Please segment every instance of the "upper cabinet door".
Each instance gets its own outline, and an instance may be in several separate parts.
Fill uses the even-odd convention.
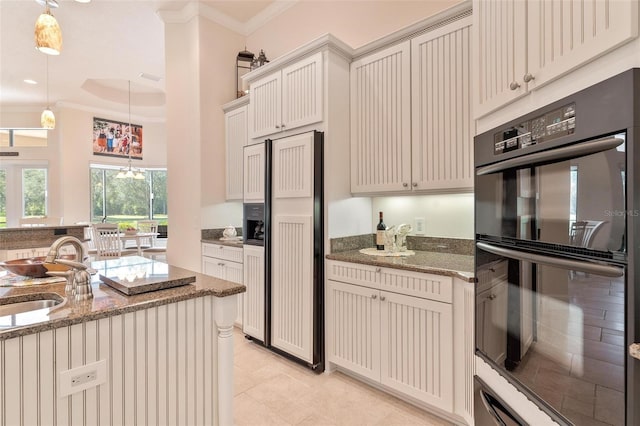
[[[282,72],[282,118],[281,129],[286,130],[322,121],[323,117],[323,68],[322,51],[281,70]]]
[[[358,193],[411,190],[411,174],[410,87],[410,40],[354,61],[351,65],[350,103],[351,107],[351,192]]]
[[[235,110],[225,113],[225,131],[226,153],[226,200],[243,200],[243,147],[248,143],[247,120],[248,109],[246,105]]]
[[[244,177],[243,181],[244,195],[244,202],[250,202],[257,203],[265,201],[266,155],[265,146],[264,142],[244,147]]]
[[[526,1],[520,0],[474,0],[473,5],[474,50],[476,75],[474,87],[474,115],[478,117],[486,114],[526,94],[526,84],[522,79],[526,71],[527,61],[526,12]]]
[[[473,139],[471,101],[471,16],[460,20],[411,40],[412,112],[412,186],[414,190],[446,190],[473,188]]]
[[[263,78],[251,84],[250,112],[249,130],[251,138],[257,138],[280,131],[282,122],[281,93],[281,72],[278,71]]]
[[[575,2],[563,1],[552,2],[537,0],[528,0],[527,5],[528,27],[528,55],[527,78],[530,89],[540,86],[558,77],[636,37],[638,33],[638,0],[597,0]]]

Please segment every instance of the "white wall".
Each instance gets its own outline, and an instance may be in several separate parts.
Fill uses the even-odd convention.
[[[415,236],[415,217],[423,217],[425,221],[425,236],[474,239],[474,199],[472,193],[462,194],[411,196],[381,197],[373,198],[372,207],[371,229],[375,229],[379,219],[378,212],[383,211],[385,223],[388,227],[405,223],[410,224],[413,229],[411,234]]]
[[[53,107],[56,118],[56,128],[49,132],[47,148],[26,148],[10,149],[19,153],[19,157],[2,157],[1,162],[33,160],[42,160],[48,162],[49,174],[49,203],[48,216],[63,216],[65,225],[90,220],[90,188],[89,163],[96,163],[125,167],[128,159],[122,158],[95,156],[92,151],[93,117],[97,116],[126,122],[129,117],[120,113],[98,112],[87,111],[66,107]],[[143,160],[134,162],[136,167],[166,167],[166,139],[164,123],[150,122],[132,113],[131,120],[143,126],[143,135],[144,141]],[[6,127],[39,127],[40,111],[32,111],[17,109],[13,111],[8,108],[3,108],[1,126]],[[9,226],[17,226],[17,223],[10,223]]]
[[[461,2],[460,0],[399,1],[367,1],[355,0],[341,1],[301,1],[270,21],[247,37],[247,49],[257,54],[263,48],[268,59],[274,59],[326,33],[330,33],[349,45],[356,48],[439,12]]]

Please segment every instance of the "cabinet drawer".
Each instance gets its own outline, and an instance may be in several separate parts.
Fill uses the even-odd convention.
[[[243,249],[241,248],[231,247],[218,244],[204,243],[202,245],[202,256],[213,257],[220,259],[225,260],[242,263],[243,261]]]
[[[452,303],[452,286],[453,278],[434,274],[398,270],[396,269],[336,261],[328,261],[327,266],[327,278],[332,280],[369,287],[386,291],[448,303]]]

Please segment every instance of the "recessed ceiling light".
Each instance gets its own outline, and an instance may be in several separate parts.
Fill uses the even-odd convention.
[[[141,72],[139,75],[139,77],[147,79],[158,82],[159,81],[161,80],[161,77],[152,74]]]
[[[88,3],[92,0],[75,0],[76,2],[81,3]]]
[[[30,79],[24,79],[23,81],[28,84],[34,85],[38,84],[38,82],[34,80]]]

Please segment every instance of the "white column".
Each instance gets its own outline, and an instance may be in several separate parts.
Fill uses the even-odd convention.
[[[221,426],[233,425],[233,398],[234,394],[233,365],[233,354],[234,350],[233,333],[233,326],[237,313],[237,295],[225,297],[214,297],[215,321],[218,333],[218,353],[217,371],[218,381],[217,385],[218,397],[218,424]]]

